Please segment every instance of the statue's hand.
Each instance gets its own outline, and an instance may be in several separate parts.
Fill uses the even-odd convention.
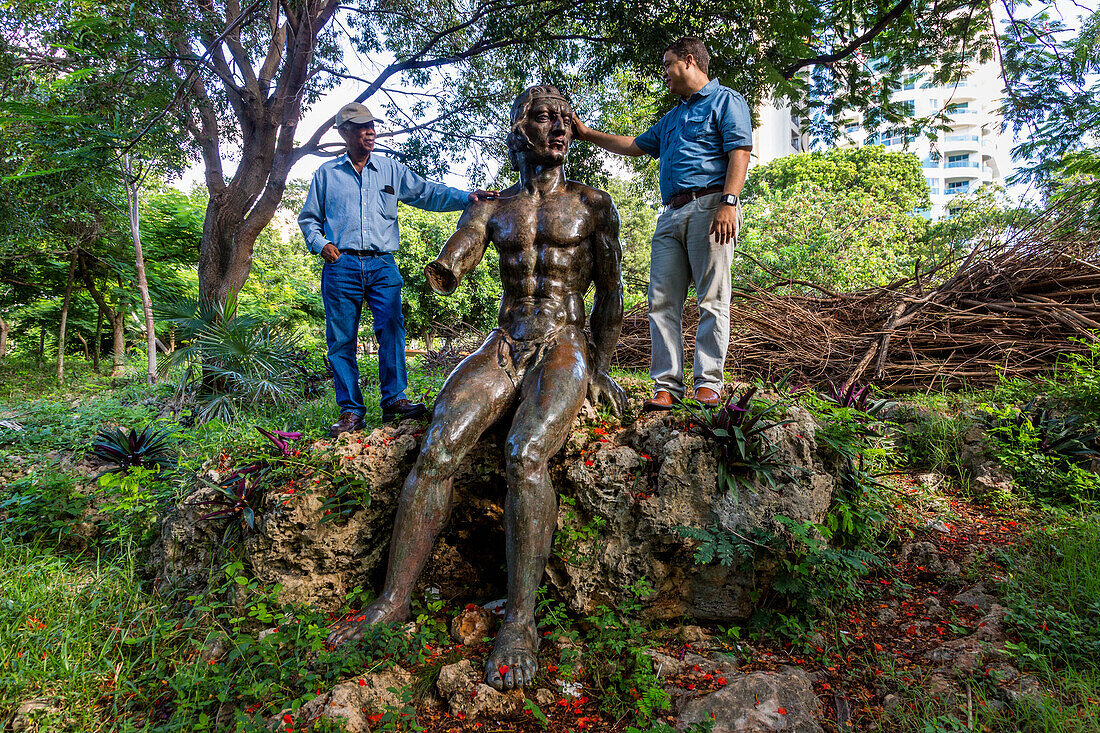
[[[627,405],[627,396],[625,390],[619,385],[604,371],[598,371],[590,380],[588,387],[588,399],[593,407],[598,407],[601,401],[608,403],[613,415],[620,418]]]

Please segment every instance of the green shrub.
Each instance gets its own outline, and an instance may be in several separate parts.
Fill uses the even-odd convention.
[[[643,642],[648,631],[640,621],[643,600],[655,592],[644,579],[630,588],[631,598],[613,608],[603,604],[583,619],[580,633],[569,625],[565,608],[559,603],[544,599],[539,604],[540,626],[549,628],[552,641],[565,640],[561,661],[563,678],[570,679],[577,663],[581,662],[589,678],[587,683],[598,692],[601,709],[618,720],[632,724],[651,724],[657,713],[670,707],[670,698],[660,685]]]
[[[88,504],[88,498],[78,491],[71,477],[52,468],[47,467],[33,470],[27,475],[0,489],[0,526],[5,534],[22,542],[37,539],[64,542],[68,539]]]
[[[987,434],[992,441],[994,454],[998,461],[1011,472],[1017,488],[1029,496],[1055,506],[1093,504],[1100,499],[1100,476],[1082,467],[1080,463],[1097,455],[1090,445],[1096,436],[1082,433],[1072,415],[1048,419],[1046,411],[1029,410],[1030,403],[1023,409],[1013,406],[1001,408],[990,405],[982,406],[980,412],[989,428]]]

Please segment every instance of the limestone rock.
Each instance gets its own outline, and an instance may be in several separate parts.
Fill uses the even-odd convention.
[[[436,685],[438,692],[447,703],[452,715],[462,714],[468,722],[486,716],[505,717],[518,714],[524,708],[525,698],[522,690],[513,690],[503,693],[496,690],[484,682],[484,675],[466,658],[454,664],[446,665],[441,669]]]
[[[682,728],[694,723],[715,722],[711,733],[769,733],[773,731],[789,731],[799,733],[819,733],[823,730],[817,720],[819,713],[819,703],[811,687],[810,678],[803,670],[786,666],[782,671],[727,675],[727,685],[718,691],[688,702],[681,712],[678,722]]]
[[[36,719],[41,715],[59,711],[60,707],[56,702],[46,698],[33,698],[18,704],[12,717],[9,721],[7,728],[14,733],[28,733],[42,729]]]
[[[467,646],[479,645],[484,638],[490,636],[495,625],[496,620],[492,612],[482,607],[475,606],[465,609],[452,620],[450,630],[452,639],[458,643]]]
[[[204,587],[209,580],[212,569],[218,566],[213,560],[220,554],[221,531],[219,522],[199,520],[202,516],[215,510],[196,503],[216,498],[218,494],[213,488],[202,486],[174,508],[168,512],[162,522],[161,531],[150,548],[148,568],[158,590],[184,592]]]
[[[305,703],[293,717],[296,723],[295,728],[304,723],[312,724],[321,718],[341,723],[349,733],[370,733],[373,729],[369,721],[369,714],[382,713],[391,708],[399,708],[403,705],[400,693],[413,682],[413,675],[399,666],[338,684],[332,690]],[[277,719],[282,723],[282,712]]]
[[[644,601],[644,612],[652,618],[733,621],[748,618],[760,588],[768,583],[776,569],[765,556],[749,574],[738,567],[695,564],[695,541],[682,535],[682,528],[749,536],[759,528],[784,537],[788,529],[773,518],[780,514],[798,521],[823,522],[837,481],[838,458],[817,446],[813,416],[801,407],[790,407],[786,417],[793,423],[767,431],[766,438],[778,447],[777,460],[794,468],[772,488],[757,480],[735,494],[717,483],[717,447],[685,428],[681,417],[665,413],[612,432],[597,432],[578,421],[566,446],[549,464],[555,489],[568,499],[559,503],[555,552],[547,568],[548,585],[574,612],[591,613],[601,604],[616,605],[636,598],[630,588],[644,579],[657,591]],[[242,543],[245,563],[262,583],[282,585],[282,600],[333,611],[354,586],[374,586],[386,560],[399,491],[416,458],[424,424],[408,421],[313,444],[311,462],[332,461],[334,474],[356,481],[343,500],[363,504],[349,515],[330,522],[325,503],[334,489],[327,482],[304,476],[299,484],[271,487],[256,510],[256,530]],[[502,445],[507,432],[495,427],[468,453],[454,479],[453,511],[421,578],[421,586],[436,587],[441,598],[470,597],[472,588],[484,598],[500,597],[506,591],[503,503],[506,491]],[[216,567],[223,521],[203,522],[197,518],[211,509],[190,503],[211,496],[202,488],[169,513],[151,553],[150,572],[165,582],[195,589],[205,583],[209,567]]]
[[[971,588],[955,596],[954,600],[961,605],[972,607],[984,611],[989,611],[994,604],[996,599],[987,592],[983,583],[979,583]]]
[[[669,619],[689,616],[703,620],[729,621],[745,619],[752,613],[754,592],[769,581],[774,568],[759,562],[754,577],[743,574],[738,568],[715,565],[699,566],[693,562],[694,542],[681,535],[680,528],[733,532],[745,537],[762,528],[782,535],[787,530],[773,519],[778,513],[798,521],[823,521],[836,484],[828,458],[818,454],[813,417],[802,408],[792,406],[786,416],[794,423],[767,431],[767,438],[778,446],[778,461],[798,467],[772,489],[758,481],[734,495],[718,485],[716,451],[703,437],[681,430],[674,415],[650,418],[617,436],[618,444],[601,444],[584,460],[567,464],[560,490],[576,499],[576,516],[570,526],[568,512],[559,511],[559,537],[574,535],[592,518],[601,517],[605,524],[598,537],[582,538],[566,557],[553,557],[548,567],[548,581],[577,613],[592,613],[600,604],[614,605],[632,598],[629,588],[645,578],[657,592],[647,601],[646,612],[652,617]]]

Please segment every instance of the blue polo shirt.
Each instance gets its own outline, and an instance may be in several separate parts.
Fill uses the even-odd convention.
[[[341,251],[362,251],[395,252],[399,246],[399,231],[397,217],[398,201],[431,211],[449,211],[462,210],[467,206],[469,192],[426,180],[398,161],[372,153],[360,174],[345,154],[321,165],[313,176],[305,204],[298,220],[309,250],[318,255],[326,244],[332,243]]]
[[[725,183],[729,152],[738,147],[752,147],[752,131],[750,110],[743,96],[712,79],[700,90],[678,104],[645,132],[634,139],[637,146],[647,154],[660,160],[659,185],[662,199],[666,204],[673,195],[685,191],[697,190]]]

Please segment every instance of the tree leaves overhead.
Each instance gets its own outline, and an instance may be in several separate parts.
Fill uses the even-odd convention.
[[[1024,9],[1008,6],[1002,41],[1002,63],[1007,89],[1004,105],[1005,121],[1021,141],[1012,152],[1024,165],[1010,180],[1036,184],[1049,190],[1065,175],[1100,175],[1100,161],[1096,154],[1096,131],[1100,126],[1100,18],[1100,11],[1085,16],[1079,31],[1049,10],[1044,9],[1027,16],[1018,13]]]

